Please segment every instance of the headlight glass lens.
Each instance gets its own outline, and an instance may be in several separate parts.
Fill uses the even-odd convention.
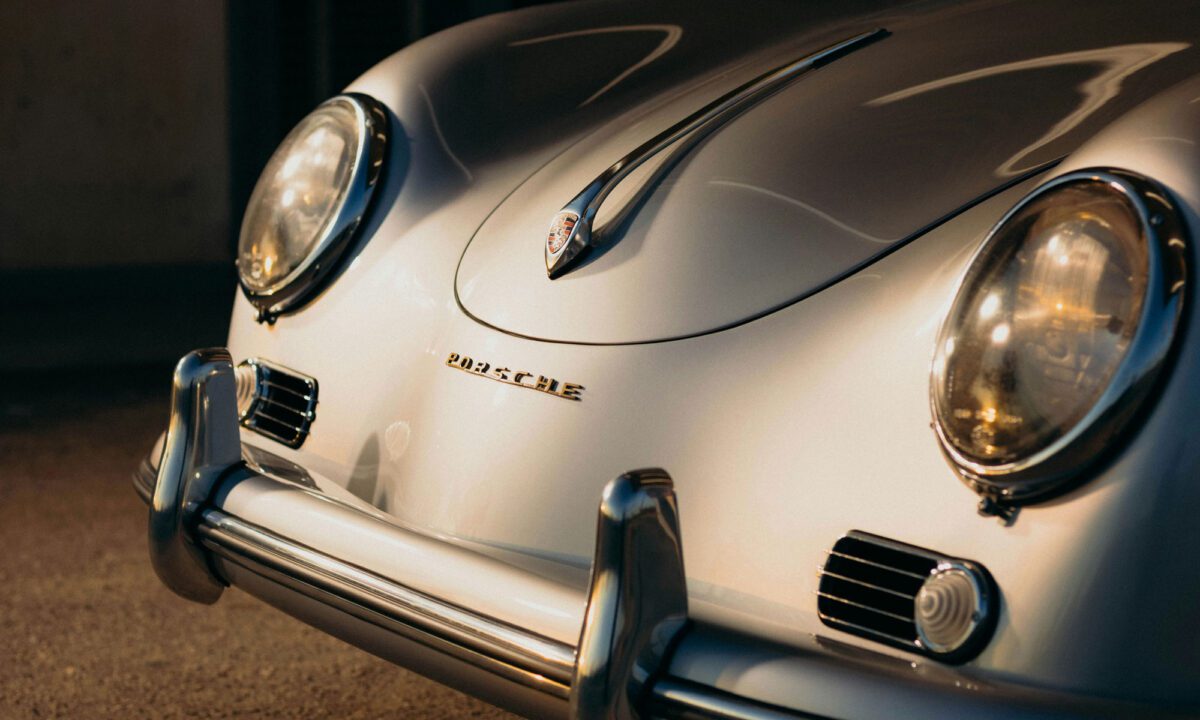
[[[241,229],[237,262],[242,281],[251,292],[268,293],[286,284],[292,275],[329,235],[346,202],[365,138],[363,113],[351,100],[339,96],[320,106],[289,133],[267,164],[252,194]]]
[[[1081,180],[1038,195],[1003,223],[976,259],[956,299],[941,335],[934,373],[933,403],[943,441],[968,461],[984,466],[1004,466],[1044,451],[1082,422],[1108,387],[1134,341],[1146,296],[1149,252],[1138,211],[1124,194],[1100,180]]]

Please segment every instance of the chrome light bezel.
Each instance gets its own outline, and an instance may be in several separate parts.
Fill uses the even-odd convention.
[[[1088,169],[1070,172],[1045,182],[1022,199],[997,222],[972,258],[939,331],[931,373],[930,400],[934,428],[942,450],[964,482],[977,493],[1000,504],[1017,505],[1046,498],[1075,486],[1082,479],[1084,470],[1104,454],[1157,387],[1157,382],[1169,360],[1185,304],[1184,289],[1188,266],[1188,242],[1181,216],[1167,192],[1154,181],[1129,171],[1114,169]],[[1137,329],[1126,353],[1105,390],[1084,417],[1047,447],[1017,460],[999,464],[984,464],[960,452],[948,438],[938,408],[937,395],[945,380],[947,339],[955,309],[982,268],[980,261],[990,253],[1010,220],[1036,199],[1073,183],[1100,182],[1124,196],[1136,211],[1148,254],[1146,288]]]
[[[348,105],[355,114],[359,150],[354,159],[345,201],[316,241],[308,255],[288,275],[265,289],[256,290],[248,286],[239,271],[239,284],[245,296],[257,309],[257,320],[273,323],[281,314],[295,309],[312,298],[328,275],[337,265],[366,215],[375,191],[381,180],[389,137],[389,116],[385,107],[372,97],[358,93],[345,93],[326,100],[318,108],[340,103]],[[243,220],[243,228],[249,213],[248,208]]]

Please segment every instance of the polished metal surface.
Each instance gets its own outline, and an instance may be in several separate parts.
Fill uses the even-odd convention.
[[[257,473],[277,479],[283,480],[308,489],[319,490],[317,483],[308,471],[303,467],[264,449],[242,442],[242,457],[247,467]]]
[[[896,668],[917,665],[861,650],[840,659],[836,646],[820,653],[793,648],[774,650],[767,641],[725,630],[713,646],[711,629],[691,627],[683,633],[687,610],[676,506],[670,482],[663,471],[638,471],[609,484],[597,529],[596,566],[577,663],[574,648],[387,579],[214,508],[201,511],[195,532],[202,545],[218,557],[224,577],[247,583],[254,575],[253,593],[279,601],[283,596],[262,590],[269,585],[285,588],[316,603],[305,611],[291,599],[280,605],[313,622],[313,607],[323,607],[330,632],[350,632],[338,617],[352,618],[371,629],[350,633],[364,648],[395,647],[401,637],[478,669],[500,681],[566,705],[602,688],[617,695],[600,698],[599,710],[582,712],[581,716],[783,720],[844,717],[774,704],[723,690],[705,674],[737,657],[746,667],[785,668],[784,680],[821,683],[821,677],[838,677],[838,693],[856,692],[863,698],[881,690],[908,708],[993,708],[1001,717],[1016,717],[1027,711],[1051,717],[1120,716],[1132,707],[1037,692],[1018,686],[974,685],[970,677],[922,671],[916,676],[929,693],[896,676]],[[607,645],[611,654],[590,665],[605,672],[585,675],[587,647],[598,651]],[[258,450],[256,464],[287,462]],[[233,486],[255,481],[253,474],[229,477]],[[722,661],[716,665],[702,658],[718,646]],[[910,549],[904,544],[873,538],[885,548]],[[1018,702],[998,707],[995,699],[1006,693]],[[144,476],[154,463],[149,458],[136,473]],[[536,715],[558,716],[557,710]]]
[[[670,675],[656,684],[653,716],[676,718],[753,718],[815,717],[842,720],[882,720],[940,718],[988,718],[994,720],[1077,720],[1196,717],[1185,708],[1158,707],[1098,694],[1093,696],[1012,681],[1005,677],[982,676],[975,667],[952,667],[921,658],[892,657],[837,641],[820,634],[805,641],[786,644],[762,637],[747,638],[735,630],[696,623],[686,634],[677,649]],[[686,704],[672,708],[669,697]]]
[[[156,469],[151,463],[149,455],[141,460],[132,475],[131,480],[135,491],[141,500],[148,505],[151,504],[156,483]]]
[[[555,378],[498,364],[494,366],[490,362],[456,352],[450,352],[444,364],[448,367],[460,370],[468,374],[515,386],[537,391],[559,398],[575,401],[582,401],[585,387],[578,383],[562,381]]]
[[[676,143],[682,143],[672,154],[672,160],[657,171],[660,176],[707,136],[748,108],[803,74],[887,36],[886,29],[874,29],[843,40],[809,56],[788,62],[731,91],[664,130],[619,159],[588,185],[554,217],[544,249],[547,274],[552,279],[562,274],[578,256],[592,244],[593,225],[601,205],[618,184],[649,159]]]
[[[251,562],[275,572],[275,579],[327,603],[330,596],[351,602],[363,612],[378,613],[401,624],[404,632],[431,646],[511,681],[564,698],[574,661],[573,648],[474,613],[317,552],[217,510],[207,510],[197,531],[206,547],[235,563]]]
[[[818,615],[825,625],[864,638],[954,664],[963,663],[977,656],[986,646],[997,626],[1000,597],[995,581],[983,566],[973,561],[953,557],[869,533],[852,530],[836,542],[818,572],[820,583],[816,592]],[[931,642],[922,628],[916,603],[922,591],[932,580],[944,573],[961,573],[971,583],[974,595],[971,601],[969,627],[952,643]]]
[[[700,684],[674,678],[664,678],[655,683],[650,704],[645,716],[670,720],[832,720],[827,717],[792,709],[785,709],[756,702]]]
[[[735,328],[824,291],[983,198],[1064,158],[1121,115],[1195,73],[1200,52],[1189,23],[1195,7],[1171,2],[1148,14],[1129,4],[1106,2],[1089,16],[1105,22],[1062,23],[1078,9],[1061,0],[1009,4],[984,0],[966,5],[912,4],[862,15],[843,2],[841,23],[793,28],[794,43],[763,42],[737,60],[710,70],[706,54],[744,42],[740,32],[773,32],[793,21],[773,18],[770,29],[757,21],[764,6],[748,1],[744,19],[728,20],[730,36],[701,51],[684,51],[695,25],[709,22],[679,11],[682,40],[655,64],[687,61],[697,68],[693,83],[682,83],[601,123],[526,177],[481,223],[460,259],[456,297],[467,314],[493,328],[525,338],[573,343],[620,344],[674,340]],[[779,89],[715,131],[657,182],[643,182],[670,151],[649,160],[612,193],[596,216],[593,248],[566,274],[550,282],[540,257],[548,225],[566,202],[630,150],[695,110],[786,58],[803,56],[870,27],[886,27],[891,35]],[[538,107],[557,107],[548,97]]]
[[[1100,168],[1072,171],[1051,179],[1026,196],[998,221],[968,267],[972,269],[993,244],[1007,222],[1033,200],[1075,182],[1100,182],[1125,197],[1137,212],[1148,253],[1148,274],[1144,299],[1137,330],[1124,357],[1105,390],[1082,419],[1051,444],[1029,456],[1001,464],[986,464],[962,454],[947,437],[935,398],[936,389],[945,382],[947,325],[939,334],[930,380],[930,399],[935,429],[943,451],[969,487],[998,504],[1009,505],[1038,501],[1072,486],[1085,477],[1082,473],[1111,450],[1139,408],[1158,388],[1157,380],[1168,363],[1184,307],[1190,252],[1188,235],[1171,193],[1149,178],[1124,170]]]
[[[677,505],[671,477],[661,469],[645,469],[623,474],[606,486],[600,506],[588,604],[578,647],[571,692],[571,716],[577,720],[612,720],[635,717],[668,658],[677,636],[687,623],[688,605]]]
[[[996,601],[989,585],[981,575],[976,565],[960,561],[942,561],[926,580],[915,600],[915,624],[921,646],[940,656],[949,655],[970,643],[978,631],[993,619],[993,606]],[[937,594],[938,590],[946,583],[966,583],[971,594],[965,598]],[[944,637],[949,626],[955,622],[961,624],[950,637]]]
[[[628,583],[594,582],[587,615],[589,622],[610,621],[611,635],[594,626],[583,631],[589,648],[602,651],[601,638],[611,653],[596,665],[610,670],[606,687],[625,699],[625,703],[579,707],[595,679],[583,681],[583,694],[572,690],[571,680],[580,675],[575,648],[486,617],[340,561],[216,509],[203,510],[195,531],[203,546],[224,561],[334,609],[372,624],[386,638],[390,633],[421,644],[512,683],[564,700],[571,698],[571,717],[706,719],[711,720],[821,720],[823,716],[768,705],[695,682],[664,675],[666,652],[686,623],[686,601],[673,496],[667,476],[659,471],[636,471],[610,484],[597,533],[608,537],[597,546],[597,559],[608,572],[652,589],[630,604],[630,592],[614,596],[613,591],[632,588]],[[148,457],[135,473],[135,488],[154,467]],[[666,568],[677,584],[657,593],[663,581],[658,572]],[[643,530],[634,532],[619,519],[640,520]]]
[[[506,680],[564,700],[574,666],[574,647],[473,611],[363,569],[216,509],[192,502],[187,527],[180,530],[180,538],[210,567],[201,546],[227,561],[235,563],[291,589],[375,623],[382,614],[393,631]],[[305,469],[259,448],[241,444],[239,456],[249,468],[306,488],[315,485]],[[134,486],[140,493],[155,473],[153,457],[146,457],[134,473]],[[180,574],[187,580],[191,565],[174,555],[162,576],[165,581]],[[232,485],[268,479],[244,472],[220,475]],[[168,585],[189,599],[208,603],[217,599],[194,591],[187,593]],[[447,544],[445,558],[451,563],[456,554]],[[225,464],[231,468],[241,467],[240,460]],[[219,590],[223,585],[217,575],[212,575]],[[215,420],[211,424],[219,427],[223,421]],[[211,475],[202,468],[200,476]],[[171,448],[170,434],[165,447]],[[223,422],[232,424],[232,415]]]
[[[1154,7],[1106,1],[1080,8],[1059,0],[913,4],[867,19],[865,4],[748,2],[726,4],[563,3],[467,25],[405,49],[350,86],[384,100],[413,150],[402,193],[371,217],[381,228],[336,285],[280,331],[252,324],[250,304],[239,295],[229,339],[237,357],[275,356],[337,385],[322,402],[323,430],[289,458],[322,473],[329,496],[356,499],[432,535],[485,542],[562,579],[587,570],[595,495],[614,472],[656,461],[688,481],[684,513],[704,525],[688,536],[690,606],[707,621],[758,639],[742,646],[729,635],[703,653],[681,644],[671,672],[769,703],[845,718],[1015,716],[1032,688],[1055,688],[1061,706],[1080,696],[1119,697],[1156,707],[1200,708],[1186,597],[1198,597],[1194,473],[1200,453],[1188,430],[1200,384],[1200,345],[1186,341],[1156,403],[1144,403],[1138,432],[1067,497],[1026,507],[1012,528],[973,517],[974,494],[955,479],[929,431],[928,376],[938,321],[972,252],[996,220],[1033,187],[1007,185],[1061,158],[1063,168],[1121,167],[1155,178],[1171,192],[1192,228],[1199,206],[1196,84],[1164,93],[1196,72],[1195,6],[1168,0]],[[1005,626],[969,668],[947,677],[936,662],[879,646],[878,661],[860,672],[835,660],[876,647],[874,641],[828,631],[810,611],[813,567],[833,536],[859,526],[984,561],[1005,585]],[[782,57],[795,57],[863,27],[888,26],[892,37],[788,87],[712,135],[653,194],[612,249],[552,283],[529,249],[556,209],[625,151]],[[447,352],[463,349],[577,375],[589,385],[589,403],[557,403],[500,383],[472,383],[441,366]],[[231,515],[257,507],[256,522],[302,542],[329,541],[263,494],[229,497]],[[823,650],[776,657],[758,653],[764,637],[801,649],[816,635]],[[334,556],[364,564],[372,549],[363,543]],[[614,80],[660,45],[666,51],[614,84]],[[596,348],[582,344],[680,339],[687,341]],[[459,308],[449,281],[461,257]],[[1157,618],[1130,632],[1130,618]],[[1160,553],[1166,538],[1180,551]]]
[[[190,528],[197,521],[200,508],[226,473],[240,465],[241,457],[232,362],[228,351],[220,347],[191,352],[180,360],[174,371],[170,420],[149,511],[148,530],[151,561],[156,573],[166,586],[184,598],[212,604],[221,596],[224,585],[213,573],[209,562],[190,534]]]
[[[317,489],[317,485],[311,476],[304,468],[273,453],[246,443],[241,444],[242,459],[248,468],[255,472],[311,489]],[[147,505],[151,503],[157,479],[157,462],[161,455],[161,446],[165,439],[164,433],[149,454],[140,461],[131,476],[131,481],[136,493]]]
[[[323,226],[311,252],[287,276],[265,289],[256,291],[241,281],[241,287],[246,297],[257,309],[258,322],[274,323],[279,315],[295,308],[309,299],[336,265],[342,252],[346,250],[371,205],[371,201],[382,174],[390,133],[390,123],[387,109],[372,97],[359,93],[348,93],[333,97],[325,103],[344,103],[353,109],[358,123],[359,151],[353,162],[345,200],[336,215]]]
[[[304,443],[316,418],[316,407],[318,403],[318,384],[315,378],[260,358],[250,358],[239,364],[235,371],[238,377],[238,396],[239,418],[242,426],[281,443],[291,448],[298,448]]]

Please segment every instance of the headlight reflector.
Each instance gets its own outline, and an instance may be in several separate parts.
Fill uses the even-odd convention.
[[[935,357],[931,396],[937,431],[946,452],[977,491],[998,499],[1016,501],[1042,494],[1095,453],[1130,413],[1165,359],[1181,307],[1184,266],[1182,232],[1166,194],[1146,180],[1124,173],[1086,171],[1063,176],[1034,191],[1000,222],[975,257],[942,329]]]
[[[265,167],[252,194],[241,228],[237,263],[242,285],[247,296],[269,319],[298,302],[324,274],[349,241],[364,214],[381,169],[386,135],[386,114],[378,103],[363,95],[341,95],[326,101],[298,124],[283,141]]]

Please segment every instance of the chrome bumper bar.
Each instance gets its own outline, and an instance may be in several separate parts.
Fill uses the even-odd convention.
[[[693,717],[700,708],[695,696],[703,689],[659,680],[674,644],[687,623],[687,596],[675,496],[670,476],[658,469],[631,471],[609,483],[601,498],[595,555],[583,626],[576,648],[478,614],[341,561],[228,514],[208,504],[220,483],[242,481],[254,474],[242,461],[231,356],[224,348],[196,350],[183,358],[175,368],[170,421],[158,468],[144,461],[135,477],[135,487],[149,502],[149,544],[152,564],[161,580],[178,595],[203,603],[216,602],[227,582],[213,558],[243,566],[320,602],[335,602],[341,609],[370,622],[384,622],[398,634],[502,678],[567,701],[571,718],[592,719],[643,717],[652,705],[666,714]],[[718,717],[765,717],[746,702],[741,712],[730,713],[729,700],[714,692],[709,702],[726,708]]]
[[[674,654],[684,676],[701,677],[727,664],[731,655],[789,668],[790,684],[802,684],[816,694],[835,689],[844,697],[888,696],[883,715],[1026,717],[1120,717],[1160,713],[1006,683],[983,682],[964,692],[960,676],[910,675],[912,664],[855,648],[786,649],[691,623],[689,615],[676,500],[670,477],[662,470],[637,470],[609,482],[601,499],[594,558],[579,642],[573,646],[493,618],[343,561],[216,508],[213,504],[218,489],[247,481],[292,485],[253,470],[242,460],[233,390],[233,367],[227,350],[195,351],[182,359],[175,370],[171,419],[157,468],[147,458],[134,475],[134,487],[149,504],[150,555],[157,574],[170,589],[189,599],[210,603],[233,581],[270,601],[275,591],[292,593],[277,604],[315,624],[331,613],[371,628],[370,642],[347,638],[387,657],[387,647],[409,641],[425,653],[415,668],[454,685],[466,669],[542,700],[516,701],[517,709],[539,715],[579,718],[708,718],[768,720],[829,718],[748,699],[708,684],[667,674]],[[434,672],[439,657],[458,662],[453,671]]]
[[[334,596],[363,609],[363,616],[380,615],[396,622],[399,634],[512,681],[565,699],[574,663],[574,648],[479,615],[388,580],[278,536],[266,530],[216,510],[206,510],[198,532],[202,545],[225,560],[244,565],[248,562],[287,578],[289,586],[318,598]]]

